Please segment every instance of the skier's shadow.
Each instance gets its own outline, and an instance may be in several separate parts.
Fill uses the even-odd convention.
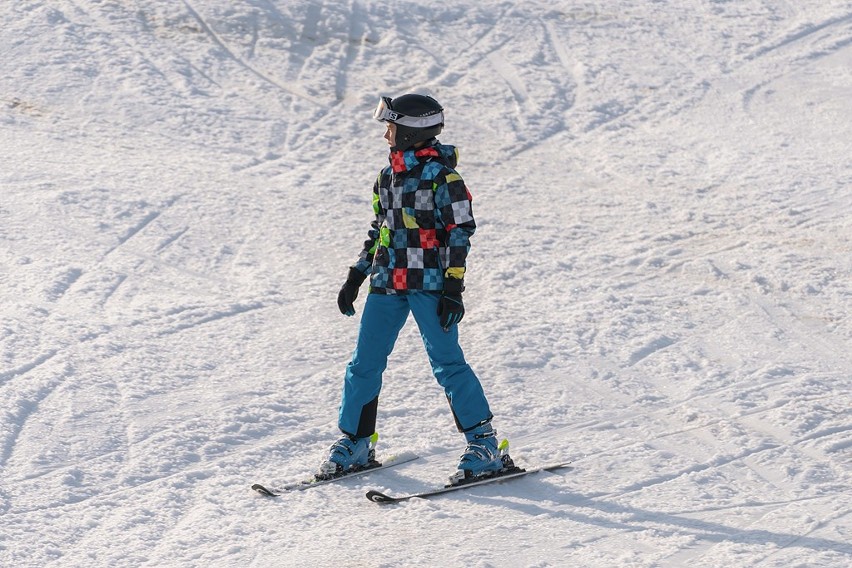
[[[565,519],[582,524],[595,525],[608,530],[639,532],[651,529],[662,536],[680,536],[687,534],[698,540],[712,543],[731,542],[751,545],[760,544],[770,544],[780,549],[791,546],[822,551],[834,551],[852,555],[852,543],[752,528],[739,528],[714,522],[685,517],[678,514],[641,509],[565,491],[555,494],[552,487],[538,489],[523,494],[524,498],[535,499],[539,497],[544,501],[556,502],[553,507],[543,506],[528,502],[522,503],[507,500],[505,495],[498,497],[480,497],[481,501],[491,502],[496,506],[507,507],[532,516],[546,516]],[[801,500],[793,500],[776,503],[766,503],[766,507],[779,506]],[[604,515],[594,515],[595,510]]]

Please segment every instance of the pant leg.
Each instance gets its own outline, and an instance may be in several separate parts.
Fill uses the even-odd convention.
[[[407,302],[402,296],[375,294],[368,294],[361,319],[357,343],[350,362],[346,368],[341,406],[339,410],[339,427],[344,433],[358,437],[370,436],[375,432],[378,398],[382,384],[382,375],[399,333],[406,320],[410,310]]]
[[[446,333],[440,326],[437,311],[439,296],[433,293],[411,293],[407,297],[426,349],[433,372],[438,382],[444,389],[455,419],[459,431],[466,431],[488,421],[493,417],[479,379],[466,361],[458,340],[458,326],[453,326]]]

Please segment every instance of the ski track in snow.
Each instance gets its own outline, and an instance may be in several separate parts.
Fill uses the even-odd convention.
[[[852,12],[847,2],[553,2],[467,1],[439,6],[362,0],[210,2],[37,0],[0,7],[2,163],[0,213],[0,564],[12,566],[318,566],[343,553],[354,566],[782,566],[836,567],[852,564],[852,282],[850,200]],[[498,431],[511,439],[513,459],[522,466],[572,460],[574,470],[381,508],[363,498],[368,487],[399,495],[442,484],[462,447],[413,325],[404,329],[385,376],[380,413],[380,452],[416,451],[419,461],[271,501],[253,496],[251,482],[281,483],[304,477],[333,440],[342,371],[354,345],[358,319],[340,318],[333,299],[369,224],[369,188],[385,157],[381,126],[369,119],[377,97],[415,90],[432,94],[447,107],[447,129],[441,140],[460,146],[460,169],[474,196],[478,226],[469,263],[463,345],[490,398]]]

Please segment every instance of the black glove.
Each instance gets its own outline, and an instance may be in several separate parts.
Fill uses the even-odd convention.
[[[439,323],[444,331],[448,331],[454,325],[458,324],[463,318],[465,311],[462,299],[462,292],[464,289],[463,280],[448,278],[444,280],[444,288],[439,301],[437,311],[439,318]]]
[[[354,302],[357,297],[360,286],[366,278],[365,274],[353,267],[350,267],[347,279],[339,292],[337,302],[341,313],[347,316],[353,316],[355,313],[354,306]]]

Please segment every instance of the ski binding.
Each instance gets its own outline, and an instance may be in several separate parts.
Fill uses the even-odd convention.
[[[286,484],[279,489],[271,489],[259,483],[252,484],[251,489],[266,497],[278,497],[285,493],[304,490],[366,474],[375,471],[392,467],[418,459],[419,456],[413,453],[403,453],[384,460],[383,462],[372,460],[365,465],[357,469],[330,475],[323,475],[315,474],[310,478],[293,483]]]

